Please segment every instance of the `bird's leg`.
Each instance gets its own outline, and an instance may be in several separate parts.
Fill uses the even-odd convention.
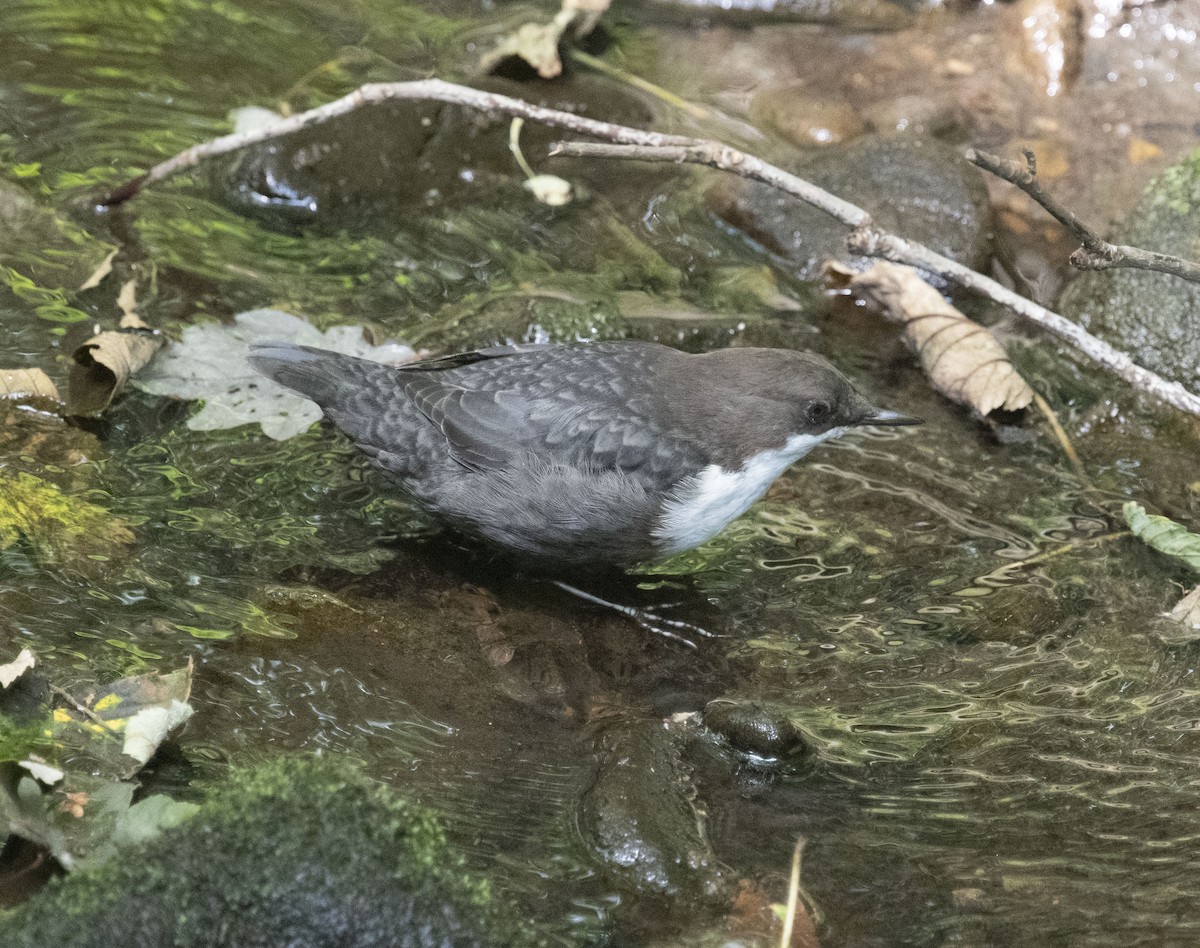
[[[626,617],[643,629],[680,643],[690,648],[697,649],[697,644],[678,632],[671,630],[676,629],[709,638],[715,637],[712,633],[696,625],[681,620],[666,618],[656,610],[643,609],[610,601],[558,580],[549,580],[558,588],[588,602],[608,608]],[[672,608],[680,603],[666,603],[655,607],[658,611]]]

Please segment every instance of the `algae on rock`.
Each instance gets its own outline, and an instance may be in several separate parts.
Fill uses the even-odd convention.
[[[1083,274],[1067,289],[1060,308],[1063,314],[1134,357],[1141,364],[1193,390],[1200,382],[1200,284],[1156,272],[1124,268]],[[1190,259],[1200,258],[1200,149],[1153,181],[1138,204],[1110,239],[1114,242]]]

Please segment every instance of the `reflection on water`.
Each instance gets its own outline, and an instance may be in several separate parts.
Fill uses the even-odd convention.
[[[843,330],[835,316],[815,308],[782,320],[743,316],[737,342],[815,347],[853,371],[874,399],[930,419],[923,429],[860,433],[820,449],[712,545],[647,571],[646,582],[681,586],[698,616],[707,603],[725,637],[696,656],[650,640],[457,550],[326,429],[277,445],[251,430],[197,434],[183,427],[186,408],[127,396],[73,465],[50,463],[40,434],[0,443],[0,467],[28,471],[83,492],[132,526],[138,541],[128,554],[91,571],[47,565],[21,546],[0,553],[0,645],[30,645],[64,679],[110,678],[197,658],[196,713],[181,748],[205,775],[288,748],[351,755],[445,813],[455,841],[517,892],[536,893],[567,941],[598,943],[615,922],[636,932],[649,922],[596,869],[577,826],[579,799],[591,782],[598,738],[609,725],[730,695],[783,706],[812,746],[804,768],[764,771],[707,744],[688,759],[718,857],[780,898],[795,835],[808,837],[804,882],[829,919],[824,945],[1191,945],[1200,915],[1191,908],[1200,879],[1195,810],[1200,727],[1195,647],[1165,644],[1160,613],[1176,596],[1169,570],[1130,540],[1111,537],[1106,511],[1151,484],[1171,493],[1197,454],[1194,439],[1135,412],[1083,446],[1097,490],[1085,491],[1048,438],[999,447],[895,361],[887,328]],[[244,216],[224,194],[218,170],[166,186],[101,219],[81,208],[88,190],[223,130],[229,107],[275,102],[347,44],[371,44],[401,79],[428,68],[453,76],[497,30],[488,4],[357,4],[55,3],[6,3],[0,46],[0,156],[5,167],[38,167],[31,178],[3,177],[51,216],[39,246],[0,246],[6,265],[49,278],[68,256],[115,243],[144,276],[146,314],[168,329],[254,305],[282,305],[324,322],[371,322],[387,334],[468,332],[486,289],[594,302],[612,291],[691,294],[698,306],[720,267],[760,267],[762,260],[657,177],[613,171],[613,194],[562,214],[528,206],[516,176],[459,204],[445,194],[396,218],[351,221],[332,232]],[[50,364],[65,336],[26,299],[0,288],[0,344],[13,364]],[[109,283],[70,300],[89,319],[111,319],[114,288]],[[494,603],[462,587],[482,577],[497,590]],[[503,129],[482,130],[492,149],[504,153]]]

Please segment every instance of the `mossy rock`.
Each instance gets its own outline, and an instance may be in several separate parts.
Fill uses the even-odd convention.
[[[1066,291],[1061,306],[1062,313],[1120,349],[1130,353],[1138,363],[1194,390],[1200,383],[1200,285],[1158,272],[1119,269],[1082,274]],[[1190,259],[1200,259],[1200,149],[1165,172],[1149,186],[1141,201],[1110,239],[1118,243]]]
[[[125,523],[101,507],[66,493],[56,485],[24,472],[0,472],[0,550],[4,550],[23,540],[29,543],[39,558],[46,562],[59,565],[86,566],[88,560],[103,561],[122,553],[134,542],[134,536]]]
[[[432,813],[363,775],[356,766],[338,761],[283,759],[236,773],[187,823],[145,845],[126,849],[111,861],[55,881],[36,898],[0,918],[7,948],[126,946],[130,948],[212,948],[226,945],[241,948],[334,948],[338,946],[409,948],[492,945],[519,946],[540,944],[530,926],[492,896],[488,882],[472,877],[447,846],[443,831]]]

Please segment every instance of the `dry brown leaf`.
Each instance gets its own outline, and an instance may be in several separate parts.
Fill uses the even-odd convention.
[[[1193,628],[1200,628],[1200,584],[1189,593],[1166,615],[1170,618]]]
[[[923,367],[935,388],[952,400],[969,407],[984,416],[997,409],[1013,411],[1027,407],[1034,398],[1033,391],[1012,366],[1003,347],[986,328],[970,320],[951,305],[911,267],[880,261],[863,273],[857,274],[840,265],[829,265],[827,271],[858,295],[874,304],[890,319],[903,324],[905,342],[919,355]]]
[[[585,36],[593,30],[602,14],[608,9],[612,0],[563,0],[562,8],[549,23],[532,22],[524,24],[504,39],[498,47],[481,57],[480,68],[485,72],[492,72],[504,61],[513,58],[521,59],[533,68],[541,78],[552,79],[562,74],[563,66],[558,49],[566,30],[573,28],[577,37]]]
[[[78,416],[96,415],[103,411],[123,389],[129,378],[146,365],[166,340],[152,329],[136,314],[135,281],[130,279],[122,288],[117,302],[123,313],[118,330],[101,332],[78,347],[71,356],[73,361],[68,380],[67,414]]]
[[[60,400],[56,386],[42,369],[14,369],[0,370],[0,398],[22,398],[33,397],[49,399],[56,401]]]
[[[96,287],[106,277],[113,271],[113,262],[120,248],[111,251],[81,285],[79,289],[80,292]]]
[[[557,48],[567,24],[560,17],[548,23],[525,23],[516,32],[508,36],[499,46],[482,57],[480,64],[484,72],[490,72],[506,59],[519,58],[533,67],[539,76],[546,79],[555,78],[561,74],[563,67]]]
[[[572,13],[576,37],[584,37],[591,33],[598,23],[602,15],[607,11],[611,4],[611,0],[563,0],[562,11]]]

